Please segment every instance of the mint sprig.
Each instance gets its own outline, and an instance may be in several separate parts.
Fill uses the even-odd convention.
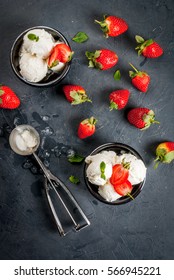
[[[73,175],[72,175],[69,177],[69,181],[74,184],[79,184],[80,182],[79,178],[78,178]]]
[[[105,180],[106,180],[105,171],[106,165],[104,161],[103,160],[100,164],[101,178]]]
[[[121,79],[121,75],[120,70],[116,70],[114,74],[114,79],[116,80],[120,80]]]
[[[84,157],[80,155],[76,154],[68,158],[68,161],[72,163],[79,163],[83,161],[84,159]]]
[[[78,43],[82,43],[88,40],[89,39],[88,35],[84,32],[78,32],[72,39],[73,41]]]
[[[30,33],[28,35],[28,39],[34,41],[38,42],[39,40],[39,36],[34,35],[36,34]]]

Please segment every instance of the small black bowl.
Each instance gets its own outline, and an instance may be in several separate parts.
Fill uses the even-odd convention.
[[[106,143],[96,148],[90,155],[95,155],[103,151],[114,151],[118,155],[123,151],[126,153],[130,153],[137,157],[137,158],[142,160],[144,164],[144,162],[142,158],[138,152],[131,147],[125,144],[119,143]],[[130,202],[132,199],[128,196],[124,196],[112,202],[109,202],[104,199],[98,192],[98,186],[94,185],[95,184],[90,183],[86,175],[86,172],[88,165],[89,164],[85,163],[84,172],[84,176],[86,184],[89,190],[94,197],[100,201],[107,204],[112,205],[118,205]],[[146,177],[143,181],[136,185],[134,185],[131,195],[134,198],[136,198],[141,191],[145,183],[145,182]]]
[[[66,44],[70,47],[70,46],[67,40],[62,33],[61,33],[55,29],[49,27],[43,26],[37,26],[30,28],[21,33],[15,40],[11,49],[10,58],[11,65],[14,72],[20,80],[21,80],[27,84],[30,85],[38,87],[45,87],[54,85],[60,82],[68,73],[70,69],[71,62],[66,63],[65,67],[64,68],[61,72],[48,74],[42,81],[38,82],[32,82],[28,81],[20,74],[19,61],[19,52],[23,42],[23,38],[26,33],[34,29],[43,29],[52,35],[56,41],[61,41]]]

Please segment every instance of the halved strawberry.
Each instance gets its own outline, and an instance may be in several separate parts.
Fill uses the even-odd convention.
[[[126,181],[127,181],[129,175],[129,171],[128,170],[130,166],[130,164],[128,163],[124,163],[122,164],[115,164],[112,169],[112,175],[110,179],[110,183],[115,187],[116,185],[121,184]]]
[[[64,85],[63,87],[63,91],[67,100],[73,105],[82,104],[80,103],[87,102],[91,102],[91,101],[88,97],[85,90],[82,86],[78,85]]]
[[[130,194],[133,188],[131,183],[127,180],[126,181],[118,185],[115,185],[114,188],[117,193],[122,196],[128,196],[132,198],[133,200],[133,198]]]
[[[63,43],[56,45],[59,47],[57,47],[59,51],[61,56],[60,61],[61,62],[65,63],[70,61],[72,58],[74,52],[72,52],[69,46]]]
[[[47,63],[49,68],[56,67],[54,66],[58,65],[61,59],[61,55],[60,51],[58,47],[58,45],[56,45],[53,49],[48,59],[48,62]]]
[[[59,43],[61,44],[57,44],[53,49],[48,59],[48,67],[50,68],[54,67],[60,62],[65,63],[69,62],[72,58],[73,53],[68,45],[67,45],[63,43]]]

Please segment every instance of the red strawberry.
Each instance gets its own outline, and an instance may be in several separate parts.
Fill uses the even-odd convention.
[[[147,129],[153,123],[160,123],[157,121],[155,121],[155,115],[153,111],[147,108],[138,108],[140,107],[132,109],[128,112],[128,113],[127,117],[129,122],[136,127],[142,130],[145,129]]]
[[[126,181],[121,184],[114,186],[115,191],[120,195],[122,196],[126,196],[126,195],[130,197],[131,199],[135,199],[130,195],[132,194],[130,194],[133,188],[131,183],[127,180],[128,181]]]
[[[63,87],[63,91],[65,95],[67,100],[73,105],[76,105],[87,101],[90,102],[92,101],[87,97],[86,92],[84,88],[78,85],[66,85],[64,86]]]
[[[142,92],[146,92],[148,89],[148,88],[150,81],[150,76],[145,72],[139,71],[130,63],[129,63],[131,66],[135,71],[136,72],[130,71],[129,70],[129,74],[132,79],[132,83],[136,88]]]
[[[106,37],[110,37],[108,36],[114,37],[118,36],[126,31],[127,31],[128,27],[127,23],[121,18],[120,18],[116,16],[104,16],[104,20],[103,21],[99,21],[95,20],[95,22],[100,24],[101,28],[101,29],[105,34]]]
[[[123,183],[128,180],[129,173],[128,168],[129,170],[130,164],[128,163],[124,163],[122,164],[115,164],[112,169],[112,175],[110,179],[110,183],[115,187],[115,186]]]
[[[164,142],[162,143],[161,143],[157,146],[156,151],[156,157],[155,161],[157,161],[157,164],[156,162],[155,168],[157,168],[160,162],[165,163],[170,163],[173,159],[174,161],[174,142]]]
[[[149,39],[145,41],[141,36],[136,35],[135,37],[136,41],[139,45],[136,48],[137,51],[138,49],[138,55],[142,55],[141,54],[145,57],[152,58],[156,58],[162,55],[163,54],[163,50],[160,46],[160,45],[156,43],[153,39]]]
[[[12,89],[6,86],[0,86],[0,108],[10,109],[14,109],[18,107],[19,107],[20,103],[20,101],[19,99],[16,95],[12,90]]]
[[[63,43],[59,43],[61,44],[57,44],[53,49],[48,59],[48,66],[51,68],[55,66],[60,62],[64,63],[69,62],[72,58],[73,53],[68,45],[67,45]]]
[[[123,89],[121,90],[117,90],[113,92],[109,95],[110,103],[110,111],[114,109],[118,109],[119,110],[125,107],[128,101],[130,94],[130,93],[127,89]]]
[[[97,121],[94,117],[91,117],[91,118],[83,120],[79,125],[78,130],[78,136],[81,140],[82,139],[86,138],[94,134],[95,132],[95,125]]]
[[[110,50],[106,49],[102,49],[100,50],[96,50],[95,53],[86,51],[86,55],[89,60],[89,67],[95,67],[101,70],[106,70],[110,68],[111,68],[116,65],[118,61],[118,57],[116,53]]]

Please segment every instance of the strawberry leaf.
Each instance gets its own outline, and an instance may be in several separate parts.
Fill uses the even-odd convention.
[[[145,40],[141,37],[142,36],[137,35],[135,37],[137,43],[141,44],[144,43]]]
[[[2,99],[0,97],[0,104],[2,104]]]
[[[80,182],[79,178],[76,177],[72,175],[69,177],[70,182],[74,184],[79,184]]]
[[[68,161],[72,163],[79,163],[83,161],[84,159],[84,157],[77,154],[73,155],[73,156],[68,158]]]
[[[115,102],[111,101],[110,104],[110,108],[109,106],[110,110],[111,111],[114,109],[116,109],[117,111],[118,107],[118,106]]]
[[[121,75],[120,70],[116,70],[114,74],[114,79],[116,80],[120,80],[121,79]]]
[[[92,60],[90,60],[89,63],[88,67],[93,68],[94,68],[95,65],[94,64]]]
[[[78,43],[82,43],[88,40],[89,38],[87,34],[83,32],[79,32],[71,39],[74,41]]]
[[[1,97],[4,93],[4,91],[0,89],[0,95]]]
[[[166,163],[170,163],[173,159],[174,161],[174,151],[170,151],[172,152],[168,152],[164,157],[164,162]]]

